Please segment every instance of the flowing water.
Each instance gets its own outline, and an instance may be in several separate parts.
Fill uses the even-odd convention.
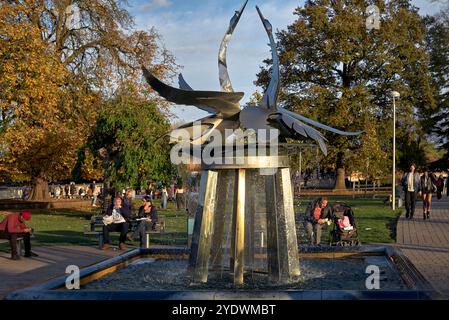
[[[366,280],[371,273],[366,273],[367,266],[372,265],[379,267],[380,273],[380,290],[403,290],[407,289],[396,269],[385,256],[364,256],[358,257],[331,259],[300,259],[301,276],[295,282],[288,284],[269,283],[266,272],[254,272],[249,271],[245,273],[244,286],[240,289],[249,290],[366,290]],[[142,258],[119,270],[102,278],[84,285],[81,289],[88,290],[225,290],[234,290],[232,276],[228,270],[209,271],[208,283],[200,284],[192,284],[190,275],[188,271],[188,261],[184,259],[162,259]]]

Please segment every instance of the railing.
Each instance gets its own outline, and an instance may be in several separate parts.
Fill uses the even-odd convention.
[[[392,192],[392,187],[377,187],[369,186],[367,187],[362,187],[342,189],[332,189],[310,188],[304,188],[302,187],[300,191],[296,187],[294,190],[295,197],[311,195],[328,195],[333,196],[331,195],[362,196],[366,195],[375,196],[389,196]]]

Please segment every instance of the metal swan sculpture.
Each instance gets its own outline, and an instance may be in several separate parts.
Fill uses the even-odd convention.
[[[273,63],[270,82],[259,105],[245,106],[242,110],[239,103],[245,93],[239,92],[234,92],[227,69],[226,58],[227,46],[249,0],[246,0],[242,6],[232,17],[228,28],[220,46],[218,60],[220,85],[223,91],[219,92],[213,91],[198,91],[191,88],[180,73],[179,78],[179,89],[170,86],[162,82],[142,65],[142,70],[148,84],[163,97],[168,101],[178,104],[193,106],[213,114],[177,128],[189,130],[191,135],[190,143],[197,145],[203,145],[209,143],[209,138],[214,130],[219,130],[226,140],[225,129],[240,129],[245,130],[252,129],[256,131],[260,129],[278,129],[281,139],[291,138],[297,140],[313,140],[317,142],[323,153],[327,154],[326,138],[317,130],[313,126],[341,135],[354,136],[363,133],[363,131],[353,132],[345,132],[320,123],[278,106],[277,102],[280,86],[279,60],[277,50],[277,46],[272,35],[272,26],[268,20],[264,18],[260,9],[255,6],[269,38]],[[202,123],[198,134],[194,136],[194,127],[197,122]]]

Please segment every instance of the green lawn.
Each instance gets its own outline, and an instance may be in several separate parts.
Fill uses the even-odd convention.
[[[98,238],[93,236],[87,237],[83,235],[84,225],[89,225],[91,216],[100,214],[99,209],[85,210],[62,209],[50,210],[30,210],[33,218],[26,224],[35,229],[34,235],[36,236],[32,239],[32,245],[37,246],[86,245],[94,245],[98,244]],[[166,226],[166,232],[176,232],[175,236],[169,236],[162,234],[152,236],[151,242],[155,244],[186,244],[187,240],[186,230],[187,222],[187,217],[184,211],[178,213],[173,203],[169,203],[166,210],[159,209],[157,214],[165,216]],[[111,233],[111,241],[116,245],[118,238],[118,233]],[[0,251],[9,251],[9,245],[1,243],[0,246]],[[135,201],[133,207],[135,213],[140,204],[140,201]],[[0,220],[2,216],[5,212],[0,212]],[[133,245],[138,245],[138,242],[134,242]],[[156,202],[157,206],[160,203]]]
[[[91,216],[99,214],[99,210],[83,210],[61,209],[57,210],[31,210],[33,217],[28,224],[35,229],[35,236],[31,243],[36,246],[73,245],[95,245],[99,242],[96,237],[87,237],[83,235],[84,226],[89,224]],[[381,199],[353,199],[349,197],[329,197],[331,204],[337,201],[345,202],[353,207],[359,232],[362,243],[390,243],[395,242],[395,225],[402,209],[392,211],[389,207],[384,205]],[[186,244],[187,240],[186,229],[187,217],[184,211],[178,212],[175,208],[173,203],[168,203],[168,210],[158,210],[158,215],[165,215],[166,225],[166,232],[176,232],[174,237],[161,234],[152,236],[151,240],[153,244]],[[296,201],[295,211],[304,212],[306,206],[311,199],[303,198]],[[112,237],[113,244],[117,244],[118,234],[113,232]],[[0,251],[10,250],[7,244],[0,244]],[[136,212],[140,202],[134,201],[134,212]],[[327,235],[326,230],[323,234],[323,242],[326,243]],[[135,241],[134,245],[139,244]]]

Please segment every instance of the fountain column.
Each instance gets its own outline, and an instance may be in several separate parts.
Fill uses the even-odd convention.
[[[234,261],[232,261],[234,273],[234,284],[238,286],[243,284],[244,267],[245,223],[245,191],[246,169],[237,169],[235,179],[234,220],[233,239],[233,251],[232,256]]]
[[[202,173],[199,203],[196,214],[190,259],[190,264],[193,274],[193,282],[208,282],[209,271],[228,270],[232,274],[234,285],[239,286],[243,285],[245,272],[254,271],[261,266],[254,262],[263,260],[267,270],[269,280],[283,283],[290,282],[300,275],[292,190],[290,178],[290,171],[286,157],[274,157],[267,156],[249,160],[246,156],[242,164],[236,165],[215,165],[205,166]],[[259,173],[259,169],[275,168],[274,174],[264,175]],[[256,241],[256,236],[266,231],[266,249],[263,240]],[[266,230],[260,230],[262,220],[266,222]],[[255,182],[261,182],[264,188],[260,189]],[[265,200],[256,202],[256,197]],[[265,208],[260,208],[262,202]]]
[[[195,282],[207,282],[209,256],[211,248],[214,215],[216,208],[216,196],[218,172],[213,170],[202,171],[200,187],[199,201],[196,213],[192,241],[190,259],[190,265],[194,267],[194,276],[193,278]]]

